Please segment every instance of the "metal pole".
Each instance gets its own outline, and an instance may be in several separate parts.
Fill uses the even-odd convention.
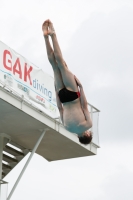
[[[0,136],[0,180],[2,180],[2,164],[3,150],[3,137]],[[0,200],[1,198],[1,182],[0,184]]]
[[[3,150],[3,138],[4,137],[0,136],[0,179],[2,179],[2,164]]]
[[[91,115],[92,125],[91,130],[93,134],[93,107],[91,105]]]
[[[50,129],[46,128],[41,135],[38,140],[31,153],[26,163],[19,176],[11,191],[7,199],[8,200],[10,200],[11,197],[19,182],[27,167],[33,155],[37,149],[41,141],[44,136],[44,134],[45,134],[47,130],[48,130]]]
[[[2,167],[3,153],[3,149],[7,142],[9,142],[11,139],[9,135],[8,137],[8,135],[4,133],[0,133],[0,181],[1,179],[0,186],[0,200],[1,200],[2,191],[2,187],[1,184],[3,183],[2,176]]]

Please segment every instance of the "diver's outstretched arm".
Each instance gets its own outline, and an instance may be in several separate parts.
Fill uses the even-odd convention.
[[[88,103],[84,92],[83,87],[81,83],[75,75],[74,77],[76,82],[80,89],[80,99],[82,108],[85,109],[88,107]]]
[[[81,83],[75,75],[74,78],[75,76],[75,80],[80,89],[80,99],[81,105],[85,118],[86,121],[85,121],[79,125],[87,128],[88,128],[88,129],[92,127],[92,122],[88,108],[88,103],[84,92],[83,87]]]

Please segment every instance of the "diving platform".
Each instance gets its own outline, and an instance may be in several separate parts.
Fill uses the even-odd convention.
[[[10,173],[17,164],[29,153],[31,153],[17,181],[8,198],[2,200],[10,200],[13,193],[33,154],[36,153],[41,156],[49,162],[54,161],[77,158],[88,156],[96,155],[99,147],[98,120],[99,114],[100,111],[92,105],[88,104],[93,125],[91,129],[93,136],[92,142],[88,145],[84,145],[80,143],[76,134],[71,133],[65,129],[61,122],[55,98],[54,85],[54,79],[48,75],[21,56],[8,47],[4,43],[0,42],[0,113],[0,194],[2,186],[6,184],[2,179],[9,173]]]
[[[100,111],[91,105],[90,104],[91,116],[93,123],[93,136],[94,140],[88,145],[82,145],[79,141],[76,134],[71,133],[64,128],[61,122],[60,118],[53,118],[46,114],[44,111],[37,107],[29,101],[8,86],[3,85],[5,84],[0,83],[0,179],[1,181],[0,186],[0,190],[2,190],[3,180],[2,180],[22,159],[30,152],[32,152],[31,154],[36,153],[41,156],[48,161],[54,161],[68,159],[76,158],[95,155],[97,154],[97,148],[99,148],[98,142],[94,142],[98,140],[98,131],[95,130],[98,129],[97,125],[94,121],[94,116]],[[17,182],[8,198],[6,196],[4,200],[9,200],[17,185],[21,177],[19,177]],[[36,143],[39,139],[40,141],[37,147],[35,148]],[[97,123],[98,118],[96,116],[96,121]],[[41,135],[44,130],[45,134]]]
[[[49,129],[44,136],[39,146],[36,151],[36,153],[44,158],[49,161],[54,161],[73,158],[95,155],[97,154],[97,149],[100,146],[93,141],[88,145],[84,145],[80,144],[78,140],[77,135],[69,132],[64,128],[59,118],[55,119],[51,117],[38,108],[30,102],[29,102],[22,96],[13,90],[9,87],[1,84],[0,89],[0,134],[5,133],[10,138],[3,150],[4,151],[3,156],[3,160],[8,164],[3,164],[3,179],[14,167],[27,153],[32,151],[36,142],[45,128]],[[9,154],[13,155],[13,158],[10,157]],[[94,114],[92,112],[91,116]],[[18,148],[20,150],[15,150]]]
[[[44,129],[46,128],[50,129],[46,133],[39,146],[36,153],[45,158],[46,160],[51,161],[81,157],[86,156],[95,155],[97,152],[98,145],[92,142],[90,145],[83,145],[79,143],[78,139],[76,134],[71,133],[65,129],[59,119],[55,119],[49,116],[30,102],[28,102],[25,98],[18,94],[7,86],[8,87],[3,87],[1,83],[0,92],[0,133],[6,133],[11,139],[11,144],[19,148],[23,151],[23,148],[27,152],[32,150],[37,140]],[[9,147],[6,146],[4,150],[16,156],[15,152],[11,151]],[[8,161],[8,159],[5,160]],[[21,157],[21,153],[20,154]]]

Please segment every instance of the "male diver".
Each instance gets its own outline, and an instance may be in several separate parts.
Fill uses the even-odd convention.
[[[42,29],[45,41],[48,59],[50,63],[52,66],[54,74],[55,88],[57,105],[59,110],[61,119],[64,126],[67,130],[78,135],[79,141],[83,144],[88,144],[91,142],[92,138],[92,132],[88,130],[92,127],[92,122],[91,120],[87,102],[84,92],[83,87],[81,83],[78,79],[68,68],[66,63],[63,58],[61,50],[58,43],[56,34],[52,23],[50,20],[45,20],[42,26]],[[51,37],[53,45],[53,49],[51,46],[49,39],[49,37]]]

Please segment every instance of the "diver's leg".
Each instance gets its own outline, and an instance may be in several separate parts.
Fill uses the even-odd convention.
[[[52,22],[49,19],[49,31],[48,31],[50,36],[51,36],[53,44],[54,51],[54,55],[56,60],[58,64],[59,69],[60,69],[63,81],[64,84],[66,88],[72,91],[78,92],[76,91],[78,91],[78,87],[75,80],[73,73],[69,70],[66,63],[63,58],[62,54],[57,38]]]
[[[64,85],[60,69],[58,67],[58,63],[57,63],[55,58],[54,53],[49,52],[51,53],[48,55],[48,59],[53,69],[54,75],[54,79],[57,93],[60,89],[61,89],[65,87],[65,85]],[[50,44],[49,39],[48,37],[45,37],[46,48],[48,52],[49,47],[50,49],[49,44]]]
[[[52,48],[49,40],[48,29],[48,20],[47,20],[43,23],[42,28],[43,32],[46,46],[47,53],[48,59],[49,61],[52,66],[54,74],[55,83],[56,87],[57,92],[58,91],[63,88],[65,87],[62,79],[61,73],[58,67],[58,65],[55,58],[53,49]]]
[[[48,59],[51,64],[53,63],[55,59],[53,53],[54,55],[54,52],[52,48],[49,40],[48,29],[48,25],[49,23],[47,19],[46,22],[45,20],[42,26],[43,35],[45,40],[46,48]]]

